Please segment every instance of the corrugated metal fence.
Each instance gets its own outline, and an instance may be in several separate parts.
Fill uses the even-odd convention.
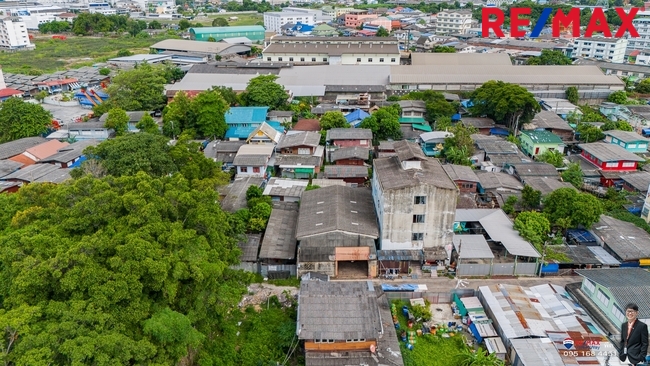
[[[275,279],[282,278],[296,277],[297,273],[297,265],[266,265],[262,264],[260,267],[260,274],[264,277],[271,278]]]

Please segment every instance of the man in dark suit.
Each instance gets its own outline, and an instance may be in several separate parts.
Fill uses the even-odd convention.
[[[636,365],[641,362],[645,362],[648,346],[648,329],[646,324],[637,319],[638,313],[638,306],[633,303],[626,305],[626,314],[627,322],[623,323],[621,327],[621,344],[620,346],[622,351],[619,355],[620,360],[631,365]]]

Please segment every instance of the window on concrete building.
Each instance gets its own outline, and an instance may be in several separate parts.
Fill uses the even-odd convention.
[[[283,61],[283,58],[282,57],[278,57],[278,61]]]
[[[426,196],[415,196],[414,199],[414,204],[426,204]]]
[[[293,57],[291,57],[290,56],[289,61],[293,62],[291,61],[294,61]]]
[[[621,165],[626,168],[635,167],[635,162],[625,162]]]
[[[379,62],[383,63],[384,62],[384,58],[380,58],[379,61]]]
[[[311,61],[314,62],[316,62],[316,58],[314,57],[312,57]]]
[[[609,305],[610,298],[601,290],[599,288],[597,295],[598,300],[606,307]]]
[[[417,214],[419,215],[413,215],[413,223],[424,223],[425,221],[425,215],[421,214]]]
[[[373,62],[373,59],[372,58],[368,58],[368,62]]]
[[[596,288],[593,282],[587,279],[585,279],[584,283],[584,287],[592,293],[594,293],[594,292]]]
[[[247,167],[240,167],[240,172],[243,173],[247,173]]]
[[[361,58],[357,58],[357,61],[355,62],[361,62]]]
[[[624,313],[621,309],[621,308],[614,304],[612,311],[613,315],[620,321],[618,322],[625,322],[626,317]]]
[[[609,168],[613,168],[618,166],[618,162],[608,162],[607,164],[606,162],[606,167]]]
[[[267,61],[271,61],[272,60],[271,57],[267,57]]]
[[[422,241],[423,239],[424,234],[422,233],[412,233],[412,241]]]
[[[253,167],[253,173],[260,173],[260,167]]]
[[[396,59],[395,58],[391,58],[391,62],[395,62]]]
[[[323,58],[323,62],[327,62],[327,58]]]

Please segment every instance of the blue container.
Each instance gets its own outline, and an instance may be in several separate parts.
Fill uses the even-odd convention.
[[[408,308],[407,306],[403,306],[402,309],[403,315],[407,317],[408,317]]]
[[[398,323],[396,323],[395,326],[396,329],[400,329],[400,324]]]
[[[409,350],[413,350],[413,345],[409,343],[406,345],[406,348]]]
[[[406,342],[407,341],[407,337],[406,336],[402,336],[401,338],[403,342]]]

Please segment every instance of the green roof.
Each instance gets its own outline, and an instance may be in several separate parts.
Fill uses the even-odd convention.
[[[206,27],[190,28],[190,32],[196,34],[206,34],[224,32],[265,32],[265,27],[258,25],[252,25],[250,26],[214,27]]]
[[[413,129],[420,130],[428,132],[432,132],[432,128],[427,124],[419,124],[415,123],[411,125]]]
[[[548,131],[544,130],[524,130],[519,132],[526,136],[535,144],[539,143],[544,144],[559,144],[563,143],[560,137]]]

